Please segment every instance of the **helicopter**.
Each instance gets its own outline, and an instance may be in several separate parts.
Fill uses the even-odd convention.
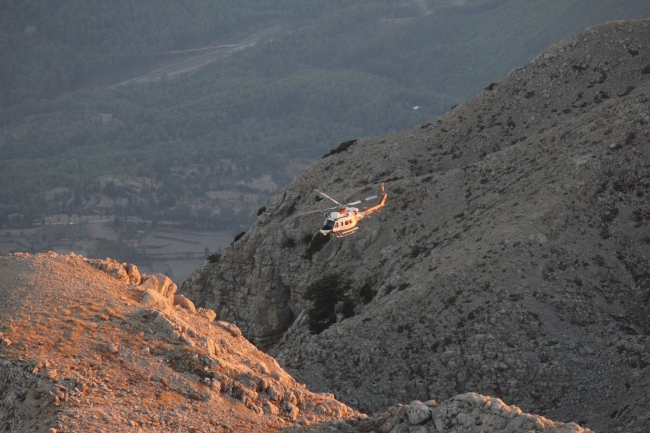
[[[359,228],[357,225],[360,220],[369,215],[380,210],[385,204],[388,195],[385,191],[384,185],[382,182],[382,196],[375,195],[345,204],[342,204],[325,193],[319,190],[314,190],[319,194],[337,204],[337,206],[312,212],[317,212],[327,210],[336,209],[337,210],[325,214],[325,221],[320,229],[320,233],[325,236],[331,234],[337,238],[341,238],[355,233]],[[366,209],[360,210],[353,206],[379,198],[379,203]]]

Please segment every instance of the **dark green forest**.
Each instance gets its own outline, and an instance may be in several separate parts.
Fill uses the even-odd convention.
[[[201,0],[136,2],[131,0],[95,1],[0,0],[0,226],[23,227],[48,214],[80,212],[91,194],[102,193],[127,198],[125,213],[151,219],[210,219],[187,207],[188,201],[200,201],[208,191],[229,189],[248,190],[237,182],[269,174],[281,186],[292,180],[286,168],[291,158],[317,159],[342,141],[409,128],[441,114],[542,52],[551,44],[591,25],[614,19],[649,18],[650,4],[645,0],[618,2],[602,0],[475,0],[456,7],[447,1],[409,2],[394,0],[345,2],[302,0],[225,2]],[[149,71],[178,58],[168,52],[235,40],[269,27],[280,28],[273,36],[191,73],[154,82],[125,85],[109,90],[108,86]],[[98,184],[98,175],[121,174],[156,180],[137,192]],[[66,187],[72,191],[68,196],[48,201],[43,193],[55,187]],[[219,218],[242,218],[227,212],[211,222],[218,227]],[[172,167],[195,167],[182,176]]]

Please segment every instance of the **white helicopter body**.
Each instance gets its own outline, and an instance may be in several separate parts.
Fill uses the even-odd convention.
[[[384,191],[384,185],[382,182],[382,192],[384,192],[382,196],[372,196],[343,205],[326,194],[321,191],[315,190],[320,194],[338,205],[337,210],[325,214],[325,221],[320,229],[320,233],[326,236],[331,234],[339,238],[347,236],[356,232],[359,228],[357,225],[360,220],[371,214],[380,210],[385,204],[388,195]],[[380,198],[380,202],[376,205],[362,210],[352,206],[360,203]]]

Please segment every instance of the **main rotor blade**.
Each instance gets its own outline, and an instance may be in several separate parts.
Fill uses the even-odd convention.
[[[377,199],[379,197],[375,195],[376,196],[371,196],[364,199],[359,200],[349,203],[346,204],[346,206],[350,206],[358,204],[371,200]]]
[[[321,212],[334,209],[338,209],[339,207],[337,206],[335,207],[328,208],[322,209],[314,210],[300,213],[299,215],[303,215],[312,213]]]
[[[343,205],[328,195],[323,192],[319,190],[315,189],[316,193],[317,192],[328,199],[340,206],[344,206]]]

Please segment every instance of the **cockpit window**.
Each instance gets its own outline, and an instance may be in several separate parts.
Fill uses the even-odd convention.
[[[323,224],[323,228],[322,226],[321,230],[332,230],[334,227],[335,221],[328,219],[326,219]]]

